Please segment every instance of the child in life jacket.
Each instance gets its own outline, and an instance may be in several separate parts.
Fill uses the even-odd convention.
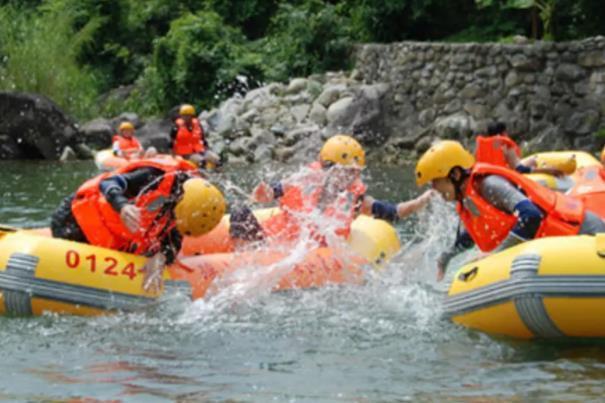
[[[533,174],[541,173],[556,176],[560,176],[564,173],[555,167],[549,166],[538,166],[537,162],[535,158],[521,159],[521,150],[517,143],[508,135],[506,125],[501,122],[493,122],[488,125],[488,135],[477,135],[476,140],[475,158],[477,162],[486,163],[509,168],[524,174],[535,173]]]
[[[438,259],[438,280],[442,278],[451,257],[476,244],[482,252],[499,251],[534,238],[584,234],[593,235],[599,232],[605,232],[605,224],[600,217],[586,209],[582,201],[546,188],[517,172],[502,166],[478,162],[458,141],[441,141],[430,148],[419,160],[416,167],[416,185],[421,186],[429,183],[447,201],[456,203],[457,211],[464,226],[464,231],[458,235],[455,245]]]
[[[428,191],[415,199],[397,204],[376,200],[366,193],[367,188],[361,179],[361,172],[365,165],[365,152],[359,143],[350,136],[336,135],[327,140],[320,151],[318,161],[311,163],[301,174],[270,185],[263,182],[254,189],[252,198],[255,202],[266,203],[277,201],[281,211],[261,224],[254,217],[250,209],[245,206],[232,210],[230,233],[236,243],[271,238],[282,241],[297,239],[301,232],[302,227],[310,228],[312,235],[321,245],[325,243],[326,228],[330,228],[336,236],[345,238],[349,235],[352,222],[360,214],[372,215],[376,218],[392,221],[406,217],[421,209],[429,202],[432,192]],[[321,214],[322,228],[318,228],[317,219],[311,219],[315,213]]]
[[[189,104],[184,104],[179,109],[179,116],[175,121],[170,133],[173,154],[179,156],[192,162],[201,167],[208,162],[216,166],[220,164],[220,157],[210,149],[201,123],[197,117],[195,108]]]
[[[134,135],[136,129],[131,122],[125,121],[119,125],[118,132],[113,138],[112,150],[114,155],[129,160],[143,157],[148,158],[152,158],[156,156],[157,152],[155,148],[151,146],[146,152],[138,140]]]
[[[190,163],[184,160],[162,159],[148,159],[134,161],[112,173],[104,173],[87,181],[73,194],[67,197],[53,214],[51,220],[52,236],[149,257],[144,267],[145,275],[144,288],[156,290],[161,282],[161,274],[165,265],[173,262],[180,248],[182,236],[200,236],[212,230],[221,220],[226,208],[222,193],[214,186],[199,176],[199,171]]]

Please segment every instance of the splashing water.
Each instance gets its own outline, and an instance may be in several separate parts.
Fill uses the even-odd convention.
[[[303,256],[309,245],[295,244],[284,261],[263,268],[241,266],[221,289],[207,300],[193,303],[182,297],[169,298],[160,305],[147,311],[94,318],[49,315],[37,318],[0,318],[0,398],[10,401],[122,400],[127,401],[303,401],[307,402],[394,401],[512,401],[559,400],[599,401],[605,392],[602,380],[605,351],[600,345],[569,346],[519,343],[499,340],[464,330],[440,318],[440,304],[446,285],[434,283],[434,258],[453,241],[457,221],[450,206],[435,198],[427,210],[397,226],[405,247],[381,272],[369,271],[364,286],[334,286],[318,289],[271,293],[276,277]],[[11,163],[0,166],[0,221],[13,225],[42,226],[61,199],[94,173],[93,165],[75,165]],[[364,173],[373,196],[398,201],[411,195],[413,178],[401,175],[401,168],[380,167]],[[246,192],[262,177],[272,177],[264,166],[226,172],[219,183],[229,180]]]

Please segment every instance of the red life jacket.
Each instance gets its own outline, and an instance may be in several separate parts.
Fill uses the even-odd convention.
[[[119,150],[122,152],[123,157],[127,158],[136,153],[142,151],[142,147],[139,141],[133,136],[129,138],[116,134],[113,138],[113,143],[119,142],[118,143]]]
[[[113,173],[102,174],[85,182],[77,191],[71,207],[73,215],[86,237],[89,243],[93,245],[138,254],[144,254],[150,251],[156,252],[160,244],[160,239],[169,232],[173,223],[172,210],[165,210],[166,202],[173,196],[172,189],[176,176],[180,172],[196,173],[194,169],[190,163],[181,160],[165,159],[151,159],[132,162]],[[149,167],[160,169],[165,173],[155,189],[143,192],[136,197],[131,199],[135,206],[140,208],[140,230],[133,234],[123,225],[119,212],[115,211],[103,195],[100,189],[101,181],[111,176]]]
[[[284,185],[284,195],[278,200],[283,213],[269,221],[263,226],[270,235],[276,235],[291,240],[297,238],[300,231],[300,214],[310,214],[314,211],[320,211],[323,216],[327,218],[328,222],[336,224],[335,234],[345,238],[349,236],[351,224],[358,215],[358,208],[367,188],[360,179],[355,180],[345,191],[339,193],[336,199],[326,205],[322,206],[322,197],[324,189],[322,183],[324,176],[320,163],[316,162],[309,165],[310,173],[305,177],[299,180],[296,185]],[[311,233],[316,235],[322,244],[325,241],[316,228],[311,228]],[[316,225],[308,224],[314,227]]]
[[[496,248],[507,236],[517,222],[517,217],[513,215],[496,208],[484,199],[479,192],[479,181],[489,175],[497,175],[506,179],[516,186],[526,195],[529,200],[540,208],[544,215],[541,225],[536,234],[536,238],[551,236],[576,235],[578,233],[584,217],[585,207],[581,201],[538,185],[533,181],[514,171],[503,167],[487,164],[477,163],[472,168],[468,180],[463,201],[458,203],[457,210],[468,232],[479,248],[483,251],[490,251]]]
[[[203,142],[204,134],[200,123],[198,119],[194,118],[191,121],[191,131],[187,126],[186,122],[182,118],[178,118],[175,122],[178,129],[176,136],[174,140],[173,149],[174,154],[182,156],[197,153],[201,153],[205,150]]]
[[[477,162],[486,163],[500,166],[509,167],[504,151],[507,148],[513,149],[516,155],[520,157],[521,155],[521,151],[518,145],[507,135],[503,134],[504,135],[486,136],[477,136],[476,141],[476,149],[475,153]]]

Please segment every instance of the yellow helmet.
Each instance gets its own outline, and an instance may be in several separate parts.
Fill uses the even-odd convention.
[[[176,227],[181,234],[191,236],[199,236],[209,232],[221,221],[226,209],[226,203],[222,193],[214,186],[209,182],[201,178],[193,178],[187,180],[183,185],[183,194],[182,198],[175,207]]]
[[[182,104],[179,110],[179,114],[182,115],[195,116],[196,114],[196,112],[194,106],[189,104]]]
[[[131,122],[127,121],[123,121],[119,126],[119,130],[120,132],[124,130],[130,130],[134,131],[135,129],[134,125]]]
[[[350,136],[346,135],[337,135],[328,139],[324,144],[319,154],[320,161],[349,166],[355,165],[359,167],[365,167],[365,152],[359,142]]]
[[[455,167],[460,167],[464,169],[469,169],[475,162],[474,156],[467,151],[460,143],[456,141],[447,140],[438,142],[429,148],[420,158],[416,166],[416,182],[419,187],[435,179],[447,177],[451,169]]]

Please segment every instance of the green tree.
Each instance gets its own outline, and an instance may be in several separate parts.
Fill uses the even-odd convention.
[[[0,89],[6,90],[35,92],[50,97],[64,109],[80,117],[92,117],[97,110],[94,105],[98,87],[98,80],[91,70],[78,64],[78,54],[90,43],[101,23],[99,19],[91,19],[77,30],[72,29],[76,15],[70,12],[59,12],[49,5],[42,6],[35,11],[9,6],[0,7],[0,83]]]
[[[161,110],[185,101],[198,103],[213,104],[223,97],[221,90],[230,83],[240,74],[258,75],[261,69],[256,66],[261,62],[259,58],[248,50],[245,45],[245,39],[239,30],[228,26],[216,12],[203,11],[195,14],[186,14],[172,22],[169,33],[155,42],[153,60],[146,72],[142,82],[147,87],[145,95],[147,101],[153,102],[156,108]]]
[[[556,0],[506,0],[502,5],[503,7],[517,9],[529,10],[531,17],[531,34],[534,39],[538,39],[539,35],[539,25],[538,16],[542,23],[543,35],[543,39],[553,39],[552,24],[552,19],[555,6]],[[476,0],[477,5],[480,7],[488,7],[494,5],[494,0]]]
[[[271,19],[278,9],[278,0],[207,0],[207,6],[212,10],[218,13],[222,17],[224,21],[230,25],[240,28],[247,38],[253,40],[261,38],[265,35]]]
[[[277,13],[272,20],[269,30],[269,35],[263,39],[260,45],[260,51],[265,55],[266,77],[272,80],[284,80],[293,75],[307,75],[322,71],[346,68],[349,64],[352,41],[349,21],[343,10],[343,4],[327,4],[319,0],[310,0],[298,5],[285,3],[281,4]]]

